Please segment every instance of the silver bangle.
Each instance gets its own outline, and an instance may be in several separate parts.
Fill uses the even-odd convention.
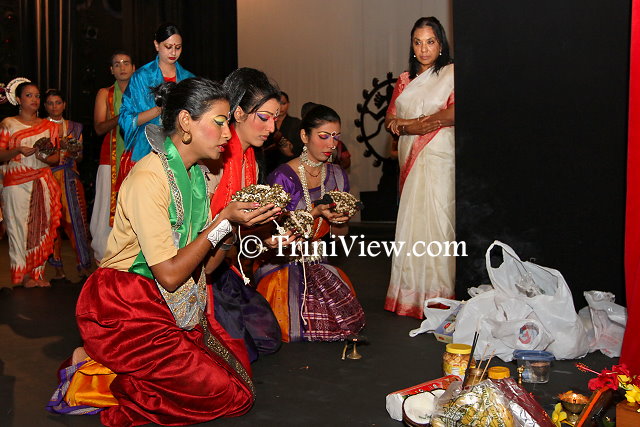
[[[232,242],[230,243],[223,243],[220,245],[220,249],[226,251],[230,250],[235,244],[238,241],[237,236],[232,230],[233,237],[234,237]]]
[[[230,223],[227,219],[224,219],[212,230],[207,234],[207,238],[210,242],[214,248],[218,245],[220,241],[232,231],[232,227]]]

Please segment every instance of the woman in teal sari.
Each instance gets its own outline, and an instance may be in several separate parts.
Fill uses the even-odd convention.
[[[123,95],[118,124],[124,133],[125,151],[122,157],[119,173],[120,183],[131,169],[133,165],[151,151],[151,147],[147,140],[144,130],[148,124],[160,125],[161,107],[157,106],[150,88],[158,86],[165,82],[179,82],[187,78],[194,77],[194,74],[183,68],[178,61],[183,49],[181,32],[178,27],[167,22],[159,27],[154,36],[154,45],[158,54],[155,60],[141,67],[133,74]]]

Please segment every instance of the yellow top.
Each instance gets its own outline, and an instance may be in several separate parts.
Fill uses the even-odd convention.
[[[471,352],[471,346],[466,344],[460,344],[452,343],[446,345],[446,351],[450,353],[457,354],[470,354]]]
[[[104,257],[101,261],[100,266],[124,271],[128,271],[138,254],[142,250],[149,266],[153,266],[173,257],[177,254],[178,250],[174,242],[168,211],[171,200],[170,191],[166,175],[159,157],[154,153],[150,153],[136,164],[125,179],[119,192],[113,228],[109,236]]]
[[[488,377],[491,379],[501,379],[508,378],[511,376],[510,371],[508,367],[499,366],[495,366],[488,369]]]

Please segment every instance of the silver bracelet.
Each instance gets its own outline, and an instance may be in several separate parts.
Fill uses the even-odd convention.
[[[232,230],[233,237],[234,237],[232,242],[230,243],[223,243],[220,245],[220,249],[226,251],[230,250],[235,244],[238,241],[237,236]]]
[[[210,242],[214,248],[218,245],[220,241],[228,235],[232,231],[232,227],[230,223],[227,219],[224,219],[212,230],[207,234],[207,238]]]

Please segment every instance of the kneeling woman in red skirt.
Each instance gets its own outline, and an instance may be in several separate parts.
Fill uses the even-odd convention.
[[[198,160],[218,158],[230,136],[228,125],[229,104],[227,95],[220,85],[202,78],[192,78],[176,83],[167,83],[156,89],[156,99],[162,110],[162,127],[147,127],[146,134],[153,151],[137,163],[121,187],[113,227],[101,266],[86,282],[78,300],[76,315],[84,346],[75,351],[71,366],[60,371],[61,383],[47,408],[53,412],[77,414],[101,412],[101,421],[108,426],[135,426],[152,422],[165,425],[182,425],[203,422],[219,417],[241,415],[250,409],[255,397],[246,350],[241,339],[233,339],[216,323],[205,275],[219,264],[233,241],[232,222],[247,226],[271,220],[277,211],[271,204],[257,210],[251,203],[232,202],[215,218],[211,219],[205,175]]]

